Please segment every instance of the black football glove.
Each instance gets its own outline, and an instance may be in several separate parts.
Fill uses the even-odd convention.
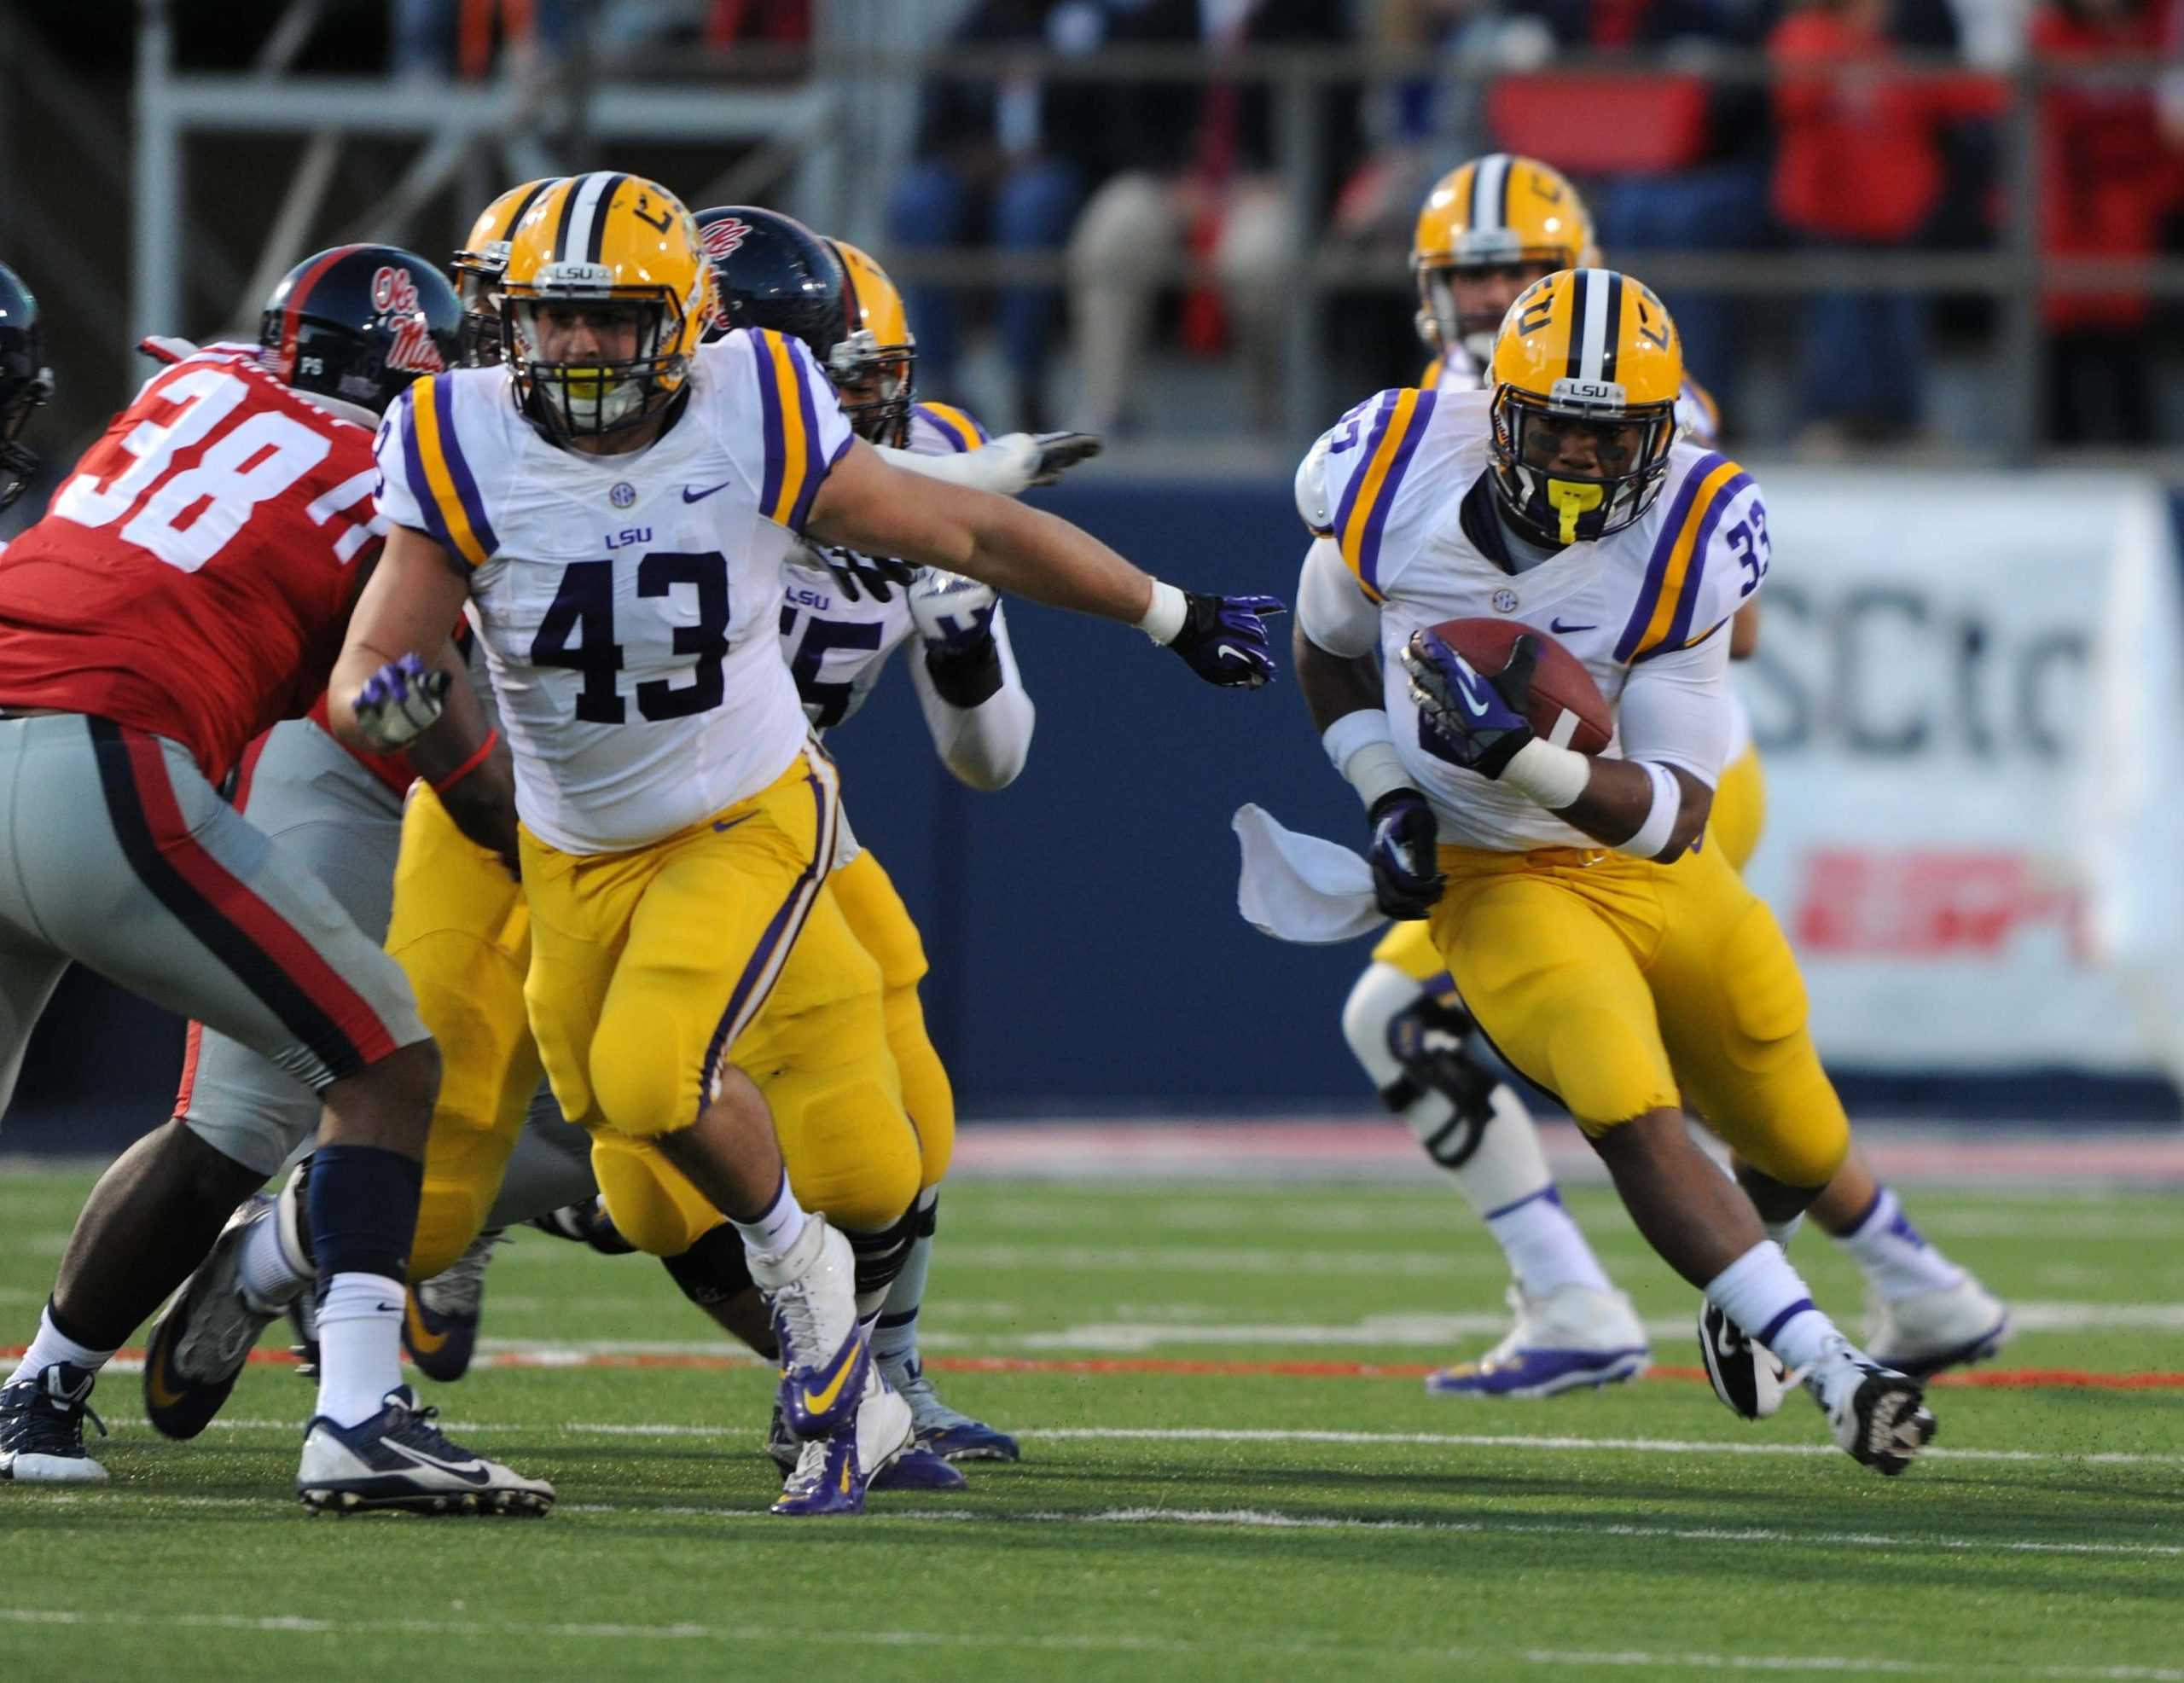
[[[1031,486],[1049,486],[1059,483],[1066,471],[1102,452],[1103,442],[1098,436],[1072,432],[1043,432],[1031,435],[1036,451]]]
[[[1399,786],[1381,795],[1368,810],[1372,839],[1368,855],[1378,908],[1385,915],[1397,920],[1419,920],[1427,916],[1441,897],[1447,883],[1437,863],[1438,824],[1426,798],[1416,789]]]
[[[1275,670],[1264,620],[1287,611],[1279,598],[1262,595],[1228,596],[1184,592],[1187,611],[1183,628],[1168,644],[1203,680],[1220,687],[1259,688],[1271,681]]]
[[[883,603],[892,601],[892,587],[909,588],[919,573],[916,565],[897,559],[869,556],[841,547],[814,545],[814,548],[849,600],[857,602],[866,591],[876,601]]]
[[[1541,648],[1538,637],[1527,634],[1516,639],[1503,671],[1488,679],[1430,629],[1413,634],[1400,656],[1409,676],[1409,693],[1420,709],[1420,746],[1440,759],[1490,779],[1498,778],[1515,755],[1535,736],[1526,717],[1531,682]]]

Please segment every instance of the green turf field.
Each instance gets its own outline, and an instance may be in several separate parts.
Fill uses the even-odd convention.
[[[531,1367],[500,1366],[430,1396],[479,1447],[558,1483],[561,1506],[543,1523],[307,1518],[289,1492],[307,1387],[276,1366],[247,1372],[222,1424],[192,1445],[166,1444],[142,1425],[135,1373],[102,1381],[111,1486],[70,1494],[0,1484],[0,1678],[851,1676],[902,1678],[1683,1677],[1743,1670],[1859,1676],[2184,1679],[2184,1390],[2061,1385],[1938,1390],[1939,1454],[1887,1482],[1834,1453],[1801,1396],[1772,1423],[1745,1427],[1685,1376],[1531,1405],[1456,1404],[1424,1396],[1415,1370],[1486,1344],[1503,1282],[1490,1244],[1437,1187],[1076,1187],[989,1181],[951,1187],[926,1319],[944,1395],[1024,1436],[1021,1465],[979,1470],[960,1496],[875,1497],[865,1519],[791,1523],[764,1515],[778,1481],[756,1448],[771,1384],[763,1369],[705,1365],[720,1348],[647,1259],[609,1260],[527,1232],[500,1254],[487,1292],[487,1333]],[[2184,1370],[2184,1206],[2175,1198],[1926,1193],[1907,1199],[1929,1234],[2015,1301],[2028,1326],[1995,1367],[2160,1375]],[[88,1175],[0,1173],[0,1344],[26,1338]],[[1645,1252],[1605,1193],[1571,1198],[1656,1332],[1656,1361],[1687,1367],[1692,1296]],[[1825,1303],[1856,1320],[1855,1275],[1811,1234],[1795,1251]]]

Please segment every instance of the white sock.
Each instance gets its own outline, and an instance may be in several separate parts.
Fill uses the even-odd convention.
[[[1734,1262],[1705,1287],[1705,1296],[1744,1332],[1792,1368],[1808,1367],[1822,1355],[1828,1343],[1842,1338],[1832,1320],[1815,1306],[1806,1285],[1772,1240],[1763,1240]]]
[[[113,1356],[114,1350],[96,1351],[64,1336],[53,1325],[49,1303],[41,1313],[37,1333],[20,1362],[4,1383],[11,1384],[25,1378],[33,1378],[49,1367],[63,1362],[95,1374]]]
[[[317,1326],[320,1347],[317,1413],[344,1426],[352,1426],[381,1412],[386,1394],[401,1385],[400,1342],[405,1289],[400,1282],[376,1274],[347,1272],[333,1275],[318,1305]]]
[[[299,1267],[299,1259],[291,1258],[281,1239],[281,1218],[277,1210],[271,1216],[257,1222],[246,1234],[238,1262],[239,1280],[245,1296],[262,1309],[284,1309],[311,1280],[311,1275]]]
[[[775,1199],[762,1215],[750,1221],[730,1219],[742,1239],[748,1256],[759,1261],[776,1261],[794,1245],[804,1229],[808,1218],[791,1189],[784,1169]]]
[[[1486,1225],[1504,1251],[1520,1287],[1530,1296],[1542,1296],[1565,1285],[1605,1292],[1613,1289],[1583,1234],[1562,1203],[1551,1181],[1543,1188],[1486,1216]]]
[[[904,1264],[887,1292],[873,1338],[873,1355],[885,1366],[900,1367],[915,1361],[917,1356],[918,1320],[926,1282],[933,1240],[923,1234],[912,1241]],[[919,1201],[920,1210],[929,1210],[937,1198],[937,1188],[922,1194]]]
[[[1908,1219],[1892,1190],[1882,1186],[1871,1208],[1850,1232],[1835,1236],[1838,1244],[1854,1258],[1879,1296],[1889,1302],[1920,1293],[1954,1288],[1965,1279],[1964,1270],[1926,1241]]]

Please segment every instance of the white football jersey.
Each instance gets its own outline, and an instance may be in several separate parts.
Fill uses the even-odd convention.
[[[854,439],[830,385],[799,343],[771,332],[738,330],[699,349],[692,361],[685,409],[657,441],[641,452],[592,456],[553,445],[518,411],[506,369],[462,369],[418,382],[390,409],[378,442],[382,514],[432,537],[471,569],[472,606],[515,763],[519,816],[539,839],[568,852],[629,851],[680,830],[769,786],[804,746],[807,723],[779,647],[783,561],[826,475]]]
[[[1521,573],[1508,566],[1488,470],[1489,397],[1478,392],[1387,391],[1357,406],[1315,445],[1298,473],[1298,508],[1317,536],[1333,539],[1365,596],[1379,605],[1385,705],[1402,763],[1437,811],[1443,842],[1499,850],[1599,844],[1519,792],[1430,755],[1419,744],[1419,718],[1398,655],[1414,631],[1458,617],[1511,618],[1548,633],[1580,659],[1616,713],[1626,688],[1647,662],[1693,649],[1728,710],[1726,623],[1759,587],[1769,568],[1769,544],[1758,486],[1734,461],[1689,442],[1675,445],[1664,487],[1640,521],[1600,541],[1575,543]],[[1712,784],[1719,765],[1687,767]],[[1621,753],[1620,730],[1607,752]]]

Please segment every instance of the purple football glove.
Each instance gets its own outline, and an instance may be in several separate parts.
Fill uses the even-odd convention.
[[[392,752],[404,749],[439,718],[450,675],[437,668],[429,670],[414,652],[380,667],[356,694],[352,704],[359,728],[378,752]]]
[[[1257,688],[1272,681],[1275,667],[1264,619],[1287,612],[1286,605],[1278,598],[1262,595],[1227,596],[1185,592],[1186,618],[1182,630],[1167,644],[1205,682],[1221,687]]]
[[[1420,746],[1437,757],[1490,779],[1499,777],[1515,754],[1534,738],[1525,717],[1531,680],[1539,653],[1538,638],[1528,635],[1517,638],[1505,670],[1489,680],[1431,630],[1420,630],[1410,637],[1400,657],[1409,676],[1409,693],[1420,709]]]
[[[1415,789],[1403,787],[1390,790],[1374,802],[1368,815],[1373,833],[1368,854],[1378,908],[1385,915],[1397,920],[1417,920],[1427,916],[1442,895],[1447,883],[1437,863],[1438,823],[1424,796]]]

